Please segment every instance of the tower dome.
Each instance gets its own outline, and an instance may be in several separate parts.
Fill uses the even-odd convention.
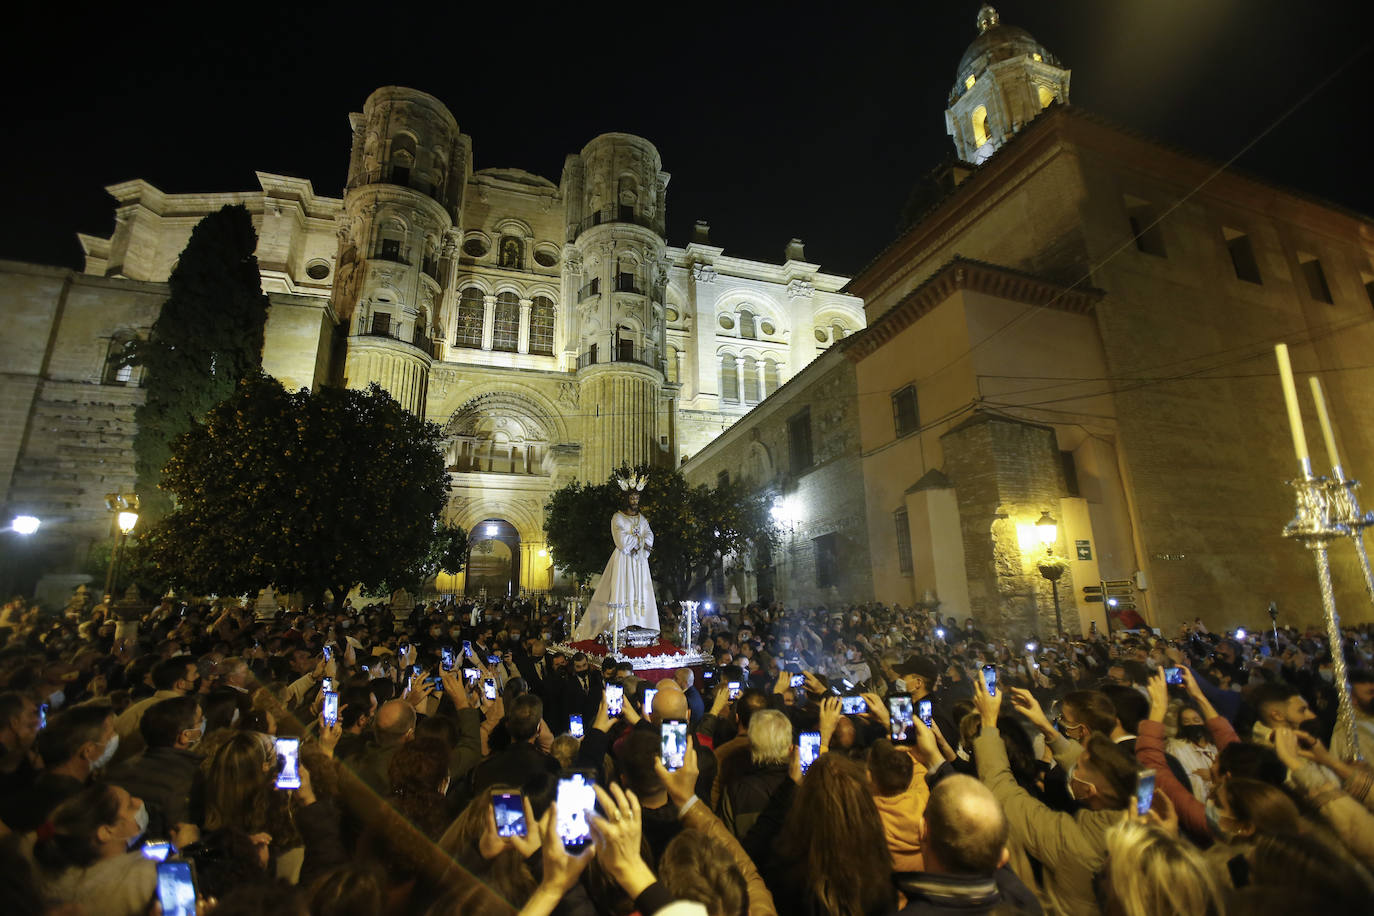
[[[969,46],[959,62],[947,112],[947,128],[954,140],[960,158],[976,164],[985,159],[1039,112],[1054,102],[1068,103],[1069,72],[1060,61],[1024,29],[1002,23],[996,9],[985,3],[978,11],[976,21],[979,34]]]

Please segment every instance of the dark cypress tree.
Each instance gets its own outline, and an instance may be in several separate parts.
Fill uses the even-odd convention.
[[[231,396],[241,380],[259,375],[269,301],[263,292],[255,252],[257,239],[248,210],[243,205],[227,206],[199,221],[169,278],[170,293],[147,339],[133,349],[131,362],[144,367],[146,399],[136,412],[137,431],[134,443],[137,492],[141,501],[140,527],[145,529],[171,511],[172,497],[159,486],[175,439],[208,413],[212,407]]]

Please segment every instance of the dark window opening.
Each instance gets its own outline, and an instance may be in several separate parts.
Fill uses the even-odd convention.
[[[1300,255],[1300,263],[1311,299],[1329,304],[1334,302],[1320,260],[1314,257],[1304,261]]]
[[[409,186],[411,169],[405,166],[393,165],[391,173],[391,183],[405,186]]]
[[[813,539],[815,558],[816,588],[830,588],[838,585],[838,534],[833,532]]]
[[[891,394],[896,436],[899,438],[919,430],[920,425],[917,395],[914,385],[908,385]]]
[[[399,239],[382,239],[380,258],[384,259],[399,262],[401,259],[400,247],[401,243]]]
[[[911,575],[914,569],[908,514],[906,507],[895,511],[893,515],[895,528],[899,570],[903,575]]]
[[[728,470],[721,470],[717,476],[717,487],[727,487],[730,482],[730,475]]]
[[[382,336],[389,336],[391,316],[386,313],[376,313],[372,316],[371,331],[371,335]]]
[[[1070,497],[1077,497],[1081,496],[1080,488],[1074,453],[1068,450],[1062,450],[1060,455],[1064,478],[1066,495]]]
[[[1157,216],[1150,207],[1137,207],[1128,212],[1128,219],[1137,250],[1143,253],[1162,258],[1167,257],[1167,251],[1160,225],[1156,222]]]
[[[1243,281],[1256,284],[1262,284],[1262,280],[1250,238],[1243,234],[1238,234],[1232,238],[1228,238],[1226,243],[1236,277]]]

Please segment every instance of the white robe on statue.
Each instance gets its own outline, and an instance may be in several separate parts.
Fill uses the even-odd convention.
[[[659,620],[650,571],[648,557],[654,542],[654,536],[647,519],[641,514],[633,516],[618,511],[611,519],[611,533],[616,548],[609,559],[599,583],[574,633],[574,640],[593,639],[603,634],[610,634],[612,627],[612,605],[619,605],[618,628],[636,626],[659,632]]]

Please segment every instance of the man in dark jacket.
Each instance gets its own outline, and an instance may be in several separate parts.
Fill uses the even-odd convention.
[[[564,671],[560,688],[563,700],[564,716],[555,725],[561,731],[567,731],[568,715],[581,714],[585,731],[596,718],[602,700],[603,686],[601,673],[592,666],[584,653],[579,652],[572,656],[571,668]]]
[[[756,712],[750,719],[749,743],[750,766],[734,774],[722,784],[721,817],[726,826],[739,838],[745,837],[779,785],[787,779],[792,743],[792,725],[781,711],[768,709]]]
[[[138,725],[147,748],[138,755],[112,767],[106,776],[106,781],[119,786],[145,802],[149,819],[147,836],[166,839],[177,824],[197,822],[200,818],[190,813],[191,798],[202,757],[192,749],[200,741],[204,727],[200,703],[197,695],[161,700],[148,709]]]
[[[1039,914],[1043,911],[1034,895],[1006,865],[1009,858],[1007,821],[993,793],[979,781],[966,775],[953,775],[941,781],[932,791],[922,819],[920,841],[925,870],[894,874],[894,881],[908,901],[900,916],[949,913],[972,914],[993,912]]]
[[[0,820],[17,833],[37,829],[58,805],[90,784],[92,771],[107,762],[117,744],[113,712],[108,706],[86,706],[71,709],[60,714],[52,725],[39,732],[34,746],[45,766],[31,785],[9,795],[0,806]]]
[[[533,777],[541,773],[556,774],[560,767],[554,758],[544,753],[533,743],[543,716],[543,704],[539,697],[528,693],[515,699],[507,710],[504,721],[511,743],[507,748],[489,757],[475,769],[473,777],[473,793],[478,794],[495,785],[523,786]]]

